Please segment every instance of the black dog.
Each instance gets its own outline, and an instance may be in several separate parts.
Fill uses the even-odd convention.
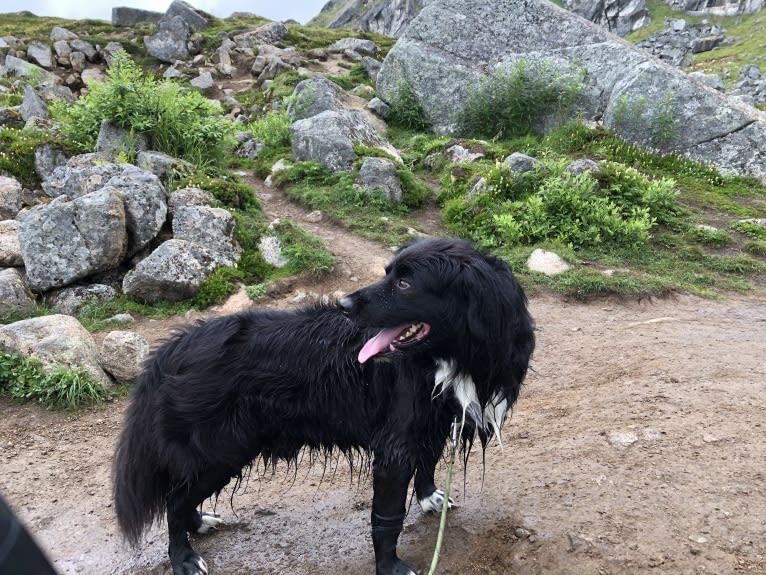
[[[221,521],[215,516],[198,512],[197,507],[259,458],[268,463],[284,460],[295,462],[301,449],[350,453],[361,448],[373,454],[372,536],[378,575],[414,574],[414,570],[396,556],[396,544],[403,525],[408,487],[413,475],[416,495],[424,510],[440,510],[445,496],[434,486],[434,471],[455,418],[462,422],[464,447],[478,435],[483,447],[492,435],[499,435],[505,416],[517,398],[534,346],[533,324],[527,309],[525,296],[505,262],[479,252],[460,239],[420,240],[400,250],[386,269],[385,278],[344,298],[335,306],[320,306],[293,311],[248,311],[211,320],[176,334],[153,354],[133,391],[114,461],[114,494],[119,525],[129,541],[136,546],[145,527],[167,513],[170,561],[175,575],[207,574],[205,562],[191,547],[186,533],[208,531]]]

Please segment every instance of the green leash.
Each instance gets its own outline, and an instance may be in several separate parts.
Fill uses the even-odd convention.
[[[457,446],[457,418],[452,425],[450,455],[447,467],[447,474],[446,483],[444,491],[444,500],[442,506],[439,529],[434,553],[428,575],[435,575],[440,556],[440,554],[446,529],[447,517],[451,487],[454,463],[456,458]]]

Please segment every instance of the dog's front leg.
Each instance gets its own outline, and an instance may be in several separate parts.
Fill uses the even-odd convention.
[[[384,465],[377,458],[373,465],[373,485],[374,491],[371,517],[372,535],[376,564],[376,575],[416,575],[415,570],[398,558],[396,551],[397,541],[402,529],[406,506],[406,501],[409,483],[414,471],[413,466],[399,463],[388,463]]]

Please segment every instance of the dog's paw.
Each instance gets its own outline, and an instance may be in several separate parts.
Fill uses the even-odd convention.
[[[206,563],[200,556],[190,549],[179,562],[173,562],[173,575],[208,575],[208,568]]]
[[[222,525],[225,523],[218,514],[206,512],[200,512],[201,525],[196,529],[196,533],[201,534],[206,534],[218,529]]]
[[[443,505],[445,499],[444,492],[437,488],[432,494],[424,498],[418,500],[423,511],[427,513],[430,512],[436,512],[438,513],[442,511]],[[450,509],[457,506],[454,500],[450,497],[448,501],[448,509]]]
[[[379,564],[376,568],[376,575],[419,575],[419,572],[417,572],[406,563],[398,558],[394,561],[383,565]]]

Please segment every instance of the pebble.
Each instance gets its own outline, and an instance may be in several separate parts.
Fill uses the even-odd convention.
[[[629,447],[638,441],[638,437],[636,433],[632,432],[610,432],[607,437],[607,441],[614,447],[621,448],[625,448]]]

